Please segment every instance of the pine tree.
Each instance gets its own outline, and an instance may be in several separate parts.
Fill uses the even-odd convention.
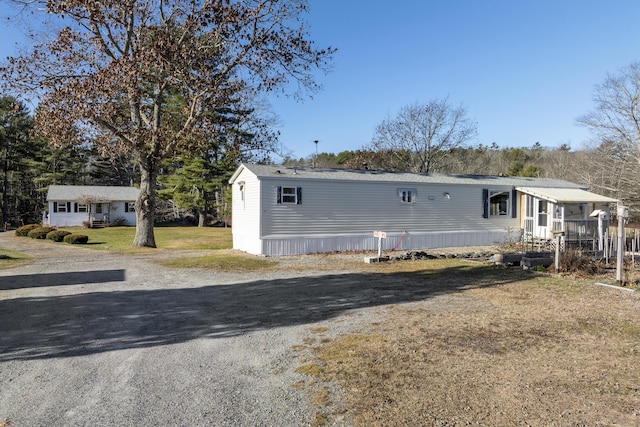
[[[33,119],[24,105],[12,97],[1,97],[0,102],[0,191],[2,195],[0,210],[2,225],[4,227],[11,223],[18,225],[27,222],[36,222],[39,218],[40,203],[34,191],[33,181],[28,169],[28,161],[38,150],[38,144],[30,139],[29,134],[33,125]]]

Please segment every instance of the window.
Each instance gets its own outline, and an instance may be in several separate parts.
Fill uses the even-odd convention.
[[[54,212],[62,213],[71,212],[71,202],[54,202]]]
[[[135,212],[135,202],[125,202],[125,212]]]
[[[302,191],[301,187],[286,187],[277,187],[277,204],[302,204]]]
[[[545,200],[540,200],[538,203],[538,226],[543,227],[549,226],[548,225],[548,202]]]
[[[525,216],[528,218],[533,218],[534,216],[534,200],[533,196],[529,195],[526,195],[525,206],[525,212],[526,210]]]
[[[511,217],[515,218],[517,214],[515,202],[515,195],[516,191],[504,190],[496,190],[482,189],[483,209],[483,217],[488,218],[492,216],[507,216],[510,214],[509,207],[512,207]],[[514,201],[511,200],[511,194],[513,193]]]
[[[77,209],[76,212],[81,212],[86,213],[88,208],[87,205],[88,204],[78,203],[77,202],[76,209]]]
[[[400,199],[401,203],[405,204],[409,204],[414,203],[417,196],[417,189],[413,188],[401,188],[399,189],[398,190],[398,196]]]
[[[282,190],[282,203],[287,204],[295,204],[297,203],[297,199],[296,188],[294,187],[283,187]]]
[[[489,210],[490,216],[504,216],[508,215],[509,191],[489,191]]]
[[[95,213],[101,214],[102,212],[103,214],[103,207],[101,203],[99,203],[95,205]]]

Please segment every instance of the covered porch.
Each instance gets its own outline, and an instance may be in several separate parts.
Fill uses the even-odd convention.
[[[548,241],[552,239],[555,232],[563,232],[563,243],[575,244],[581,246],[590,245],[596,248],[601,245],[604,233],[608,231],[611,205],[618,204],[618,200],[579,189],[528,187],[519,187],[515,189],[520,192],[522,200],[522,225],[524,242],[541,241]]]

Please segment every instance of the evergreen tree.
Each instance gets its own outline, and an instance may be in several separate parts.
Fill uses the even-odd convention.
[[[198,227],[206,226],[206,217],[212,201],[210,196],[218,188],[219,184],[217,177],[219,172],[215,163],[209,162],[204,158],[190,158],[181,156],[176,159],[172,160],[168,166],[165,162],[166,169],[173,170],[170,174],[159,176],[159,181],[165,188],[157,191],[160,199],[172,199],[180,209],[192,209],[198,217]]]
[[[23,223],[39,221],[40,201],[34,191],[33,178],[28,169],[28,161],[38,150],[38,145],[30,139],[29,134],[33,125],[33,119],[24,105],[12,97],[1,97],[0,102],[0,191],[2,195],[0,210],[2,224],[3,228],[10,224],[19,225]]]

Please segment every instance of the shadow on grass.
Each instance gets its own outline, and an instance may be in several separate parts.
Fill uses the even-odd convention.
[[[123,349],[149,347],[185,342],[190,340],[232,337],[254,331],[305,324],[331,319],[356,309],[427,300],[441,295],[454,293],[473,288],[499,285],[527,279],[528,275],[487,268],[456,266],[435,272],[401,273],[357,273],[256,281],[237,284],[204,286],[195,288],[93,292],[73,295],[19,298],[0,300],[0,361],[78,356]]]

